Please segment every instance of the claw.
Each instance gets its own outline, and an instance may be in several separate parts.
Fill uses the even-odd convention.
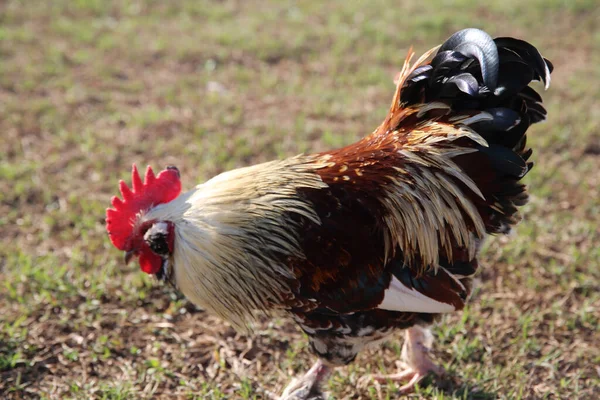
[[[445,370],[431,361],[427,355],[432,338],[427,330],[419,327],[413,327],[406,331],[406,338],[402,352],[403,361],[400,363],[408,365],[406,369],[398,373],[389,375],[374,375],[370,377],[377,382],[383,383],[391,381],[394,382],[409,382],[399,388],[400,394],[406,394],[412,392],[417,384],[432,373],[439,377],[445,375]]]
[[[414,389],[416,385],[432,373],[439,377],[443,376],[446,372],[443,368],[436,365],[431,362],[430,364],[418,369],[409,368],[399,373],[388,375],[373,375],[372,379],[380,383],[393,382],[409,382],[398,389],[401,394],[411,393]]]
[[[329,367],[324,364],[322,360],[318,360],[308,372],[303,377],[295,379],[287,386],[281,396],[278,400],[323,400],[328,397],[321,391],[321,385],[331,372]]]

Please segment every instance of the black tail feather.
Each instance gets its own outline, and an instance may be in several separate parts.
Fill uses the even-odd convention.
[[[476,59],[480,66],[482,73],[483,81],[490,90],[495,90],[498,74],[499,64],[498,47],[487,33],[478,29],[472,28],[468,28],[455,33],[440,47],[440,51],[444,51],[449,50],[453,52],[461,54],[469,59]]]
[[[475,201],[489,233],[506,233],[518,220],[517,208],[528,202],[525,186],[518,181],[531,169],[533,163],[529,161],[532,151],[526,147],[526,134],[530,125],[545,120],[547,112],[542,105],[542,98],[529,84],[533,81],[540,81],[548,88],[553,67],[535,47],[525,41],[506,37],[492,39],[484,32],[474,29],[467,29],[451,36],[441,47],[430,63],[416,69],[404,82],[400,97],[400,103],[405,106],[434,102],[445,102],[451,109],[449,116],[481,114],[484,118],[471,120],[468,127],[486,139],[487,146],[476,144],[477,152],[457,157],[453,159],[473,180],[482,189],[485,199]]]
[[[538,80],[549,86],[553,65],[542,56],[534,46],[522,40],[507,37],[503,37],[492,40],[485,32],[475,29],[466,29],[451,36],[441,47],[430,63],[414,70],[406,80],[401,93],[400,102],[407,105],[437,101],[443,101],[450,105],[454,113],[487,112],[490,116],[489,120],[476,122],[470,126],[490,143],[500,145],[516,151],[516,147],[531,124],[543,121],[546,117],[546,111],[542,105],[542,98],[533,88],[529,87],[531,81]]]
[[[553,69],[552,65],[549,61],[542,57],[538,50],[532,45],[522,40],[508,37],[501,37],[494,40],[498,48],[503,48],[507,50],[512,51],[524,61],[528,65],[532,66],[535,73],[534,80],[542,81],[547,89],[551,80],[550,75]]]

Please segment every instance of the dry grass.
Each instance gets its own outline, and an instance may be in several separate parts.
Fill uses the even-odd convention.
[[[108,242],[103,225],[104,211],[132,162],[160,166],[171,163],[181,168],[185,187],[230,168],[302,152],[321,150],[347,143],[372,130],[382,118],[393,91],[391,80],[411,43],[422,51],[440,42],[453,31],[468,26],[483,27],[494,35],[515,35],[534,42],[556,65],[552,89],[544,95],[551,117],[546,124],[534,127],[531,138],[537,166],[528,177],[533,197],[515,237],[492,240],[484,253],[485,266],[475,298],[464,313],[449,316],[435,328],[437,360],[447,368],[450,377],[423,385],[411,398],[434,399],[600,399],[600,173],[600,10],[596,0],[506,1],[483,5],[473,0],[420,2],[402,1],[324,5],[312,0],[300,5],[251,1],[114,2],[101,0],[3,1],[0,5],[0,392],[3,399],[262,398],[263,389],[277,391],[312,363],[303,337],[289,321],[264,321],[254,336],[245,338],[131,267],[122,267],[121,256]],[[332,398],[394,399],[396,385],[361,387],[359,377],[370,371],[394,371],[401,336],[380,350],[364,354],[350,367],[339,370],[329,383]]]

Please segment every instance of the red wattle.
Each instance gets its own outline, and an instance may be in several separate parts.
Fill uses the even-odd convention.
[[[163,261],[161,257],[152,252],[148,248],[148,250],[141,253],[139,257],[139,263],[142,271],[148,274],[155,274],[159,271],[162,266]]]

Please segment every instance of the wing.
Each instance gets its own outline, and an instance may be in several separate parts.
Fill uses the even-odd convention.
[[[313,206],[321,223],[298,215],[290,216],[299,231],[300,245],[306,258],[294,258],[289,260],[289,265],[296,278],[294,290],[295,297],[289,304],[292,309],[309,311],[319,308],[325,313],[347,313],[377,308],[396,311],[435,313],[454,311],[463,307],[470,289],[461,279],[474,273],[477,267],[477,261],[469,256],[467,249],[453,241],[452,258],[439,257],[435,268],[424,269],[422,257],[416,253],[409,256],[397,243],[391,252],[387,250],[389,243],[389,219],[397,216],[388,208],[387,191],[394,183],[385,176],[395,168],[382,169],[382,163],[359,158],[362,168],[352,168],[352,164],[334,165],[319,170],[321,177],[329,186],[324,189],[302,189],[300,195]],[[392,157],[387,150],[381,150],[373,156]]]

